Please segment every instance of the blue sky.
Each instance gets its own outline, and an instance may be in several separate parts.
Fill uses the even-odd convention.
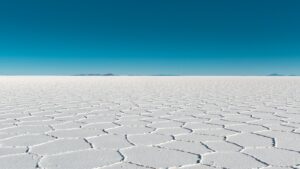
[[[0,74],[17,75],[68,75],[84,73],[106,73],[142,75],[165,74],[192,75],[264,75],[272,73],[293,74],[300,74],[300,0],[244,0],[218,0],[212,1],[190,0],[144,0],[58,0],[27,0],[0,0]]]

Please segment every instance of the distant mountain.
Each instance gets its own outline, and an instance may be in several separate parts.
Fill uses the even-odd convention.
[[[270,76],[298,76],[293,74],[287,75],[275,73],[272,73],[272,74],[267,75]]]
[[[180,75],[172,74],[155,74],[153,75],[150,76],[178,76]]]
[[[275,73],[271,73],[273,74],[269,74],[268,76],[284,76],[286,75]]]
[[[91,73],[87,74],[76,74],[72,76],[121,76],[119,75],[118,75],[111,73],[99,74],[101,73]],[[178,76],[180,75],[170,74],[155,74],[151,75],[147,75],[150,76]],[[142,76],[140,75],[125,75],[128,76]]]
[[[100,74],[96,73],[97,74],[78,74],[73,76],[117,76],[115,74],[111,73]]]

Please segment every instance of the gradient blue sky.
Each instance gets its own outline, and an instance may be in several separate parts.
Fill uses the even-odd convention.
[[[0,0],[0,74],[17,75],[41,74],[52,75],[63,75],[85,73],[106,73],[143,75],[162,74],[197,75],[264,75],[272,73],[293,74],[300,74],[300,0],[178,0],[25,0]]]

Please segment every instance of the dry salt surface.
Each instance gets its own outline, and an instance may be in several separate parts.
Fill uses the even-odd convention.
[[[0,169],[9,169],[135,169],[160,168],[177,169],[212,169],[216,168],[243,169],[277,169],[300,168],[300,78],[296,77],[49,77],[0,77]]]

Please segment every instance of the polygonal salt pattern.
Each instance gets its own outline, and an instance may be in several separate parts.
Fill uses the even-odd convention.
[[[203,161],[201,161],[205,164],[223,168],[238,169],[242,169],[257,168],[266,166],[267,165],[263,163],[259,161],[258,161],[254,158],[238,152],[217,152],[215,153],[214,153],[203,156]]]
[[[173,141],[173,137],[167,135],[151,134],[138,134],[136,135],[130,135],[127,137],[129,141],[135,145],[153,145],[162,143],[171,141],[172,139]]]
[[[255,157],[255,158],[259,159],[264,162],[270,165],[276,166],[289,167],[299,164],[300,164],[300,156],[299,152],[290,151],[276,148],[259,148],[257,149],[247,149],[243,151],[243,152]]]
[[[171,141],[173,142],[164,143],[159,145],[160,147],[164,147],[165,148],[177,150],[190,153],[197,154],[204,154],[212,151],[207,148],[207,147],[200,143],[189,142],[181,141]]]
[[[188,164],[198,163],[199,157],[196,155],[179,151],[160,148],[156,147],[142,146],[136,146],[136,147],[125,149],[120,152],[125,155],[127,158],[125,159],[126,161],[155,168],[177,167]]]
[[[46,135],[42,135],[33,134],[29,135],[22,135],[13,137],[6,139],[0,140],[0,145],[5,146],[31,146],[41,144],[50,141],[54,140],[54,138]]]
[[[90,145],[82,139],[56,139],[56,140],[42,144],[36,146],[32,146],[32,147],[30,150],[31,153],[42,155],[50,155],[62,153],[72,151],[77,151],[86,149],[90,148]]]
[[[38,164],[38,159],[33,157],[32,155],[27,154],[23,153],[25,154],[20,154],[12,155],[8,156],[0,157],[0,167],[4,169],[31,169],[36,168],[37,162]]]
[[[235,143],[242,146],[243,147],[271,147],[273,144],[273,140],[270,138],[261,136],[256,134],[248,133],[242,133],[240,134],[228,137],[227,140],[231,142]]]
[[[150,168],[146,167],[140,165],[132,164],[124,162],[119,162],[121,163],[118,163],[104,167],[99,168],[102,169],[148,169]]]
[[[118,150],[118,149],[132,146],[125,137],[126,136],[110,135],[101,135],[103,136],[93,137],[88,139],[88,140],[91,144],[99,149],[114,149]]]
[[[295,169],[300,167],[300,79],[296,77],[49,77],[32,77],[0,77],[0,168],[7,169],[143,169],[165,168],[172,169],[244,169],[252,168],[267,169]]]
[[[95,168],[118,162],[118,161],[122,160],[122,156],[118,153],[114,151],[110,150],[81,150],[83,151],[78,151],[60,154],[56,155],[46,156],[42,158],[40,162],[40,166],[49,169],[66,169],[70,168],[75,169],[91,169]]]

